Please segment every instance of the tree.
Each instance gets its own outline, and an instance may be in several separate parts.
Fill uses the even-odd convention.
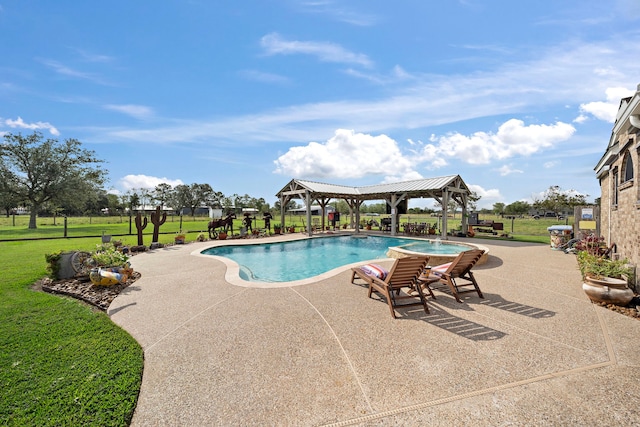
[[[557,216],[565,209],[586,204],[586,195],[581,194],[574,190],[562,190],[562,188],[558,186],[552,186],[543,193],[542,198],[534,198],[533,206],[537,209],[541,209],[554,212]]]
[[[458,202],[454,199],[450,198],[447,205],[447,213],[452,215],[454,219],[457,210],[459,206]],[[433,208],[443,210],[443,206],[442,205],[439,201],[435,200],[433,204]]]
[[[170,202],[171,207],[180,213],[182,213],[183,208],[188,207],[190,203],[191,198],[190,189],[188,185],[182,184],[176,186],[171,193]]]
[[[37,213],[47,202],[56,205],[83,200],[100,189],[104,182],[105,171],[95,166],[103,161],[96,158],[94,152],[82,148],[81,142],[75,139],[68,139],[61,143],[54,139],[43,140],[43,134],[36,132],[28,136],[8,134],[4,135],[5,141],[0,147],[0,177],[3,182],[1,192],[5,192],[30,205],[29,229],[37,229],[36,220]]]
[[[192,216],[195,216],[195,211],[197,207],[204,205],[209,206],[214,198],[217,196],[209,184],[200,184],[194,183],[190,185],[184,185],[184,184],[176,186],[172,194],[171,203],[172,207],[182,210],[182,208],[186,207],[190,208]]]
[[[476,193],[478,192],[473,191],[468,195],[467,200],[467,206],[469,211],[476,211],[477,207],[477,203],[481,198],[482,197]],[[455,212],[455,206],[454,208],[454,214]]]
[[[133,190],[129,190],[126,194],[122,196],[122,203],[126,209],[128,209],[130,215],[132,215],[134,209],[140,205],[140,198],[138,194]]]
[[[20,200],[15,195],[8,192],[3,191],[2,188],[3,187],[2,183],[7,182],[1,178],[3,182],[0,182],[0,206],[5,212],[7,219],[10,215],[10,214],[16,210],[20,203]]]
[[[523,215],[527,214],[530,210],[531,206],[528,202],[524,201],[517,201],[507,205],[504,209],[504,213],[511,215]]]
[[[505,204],[500,202],[493,204],[492,212],[496,215],[498,215],[502,216],[505,212]]]
[[[253,206],[260,212],[266,212],[269,210],[269,206],[267,202],[266,202],[264,198],[261,198],[257,199],[253,198],[252,201]]]
[[[170,184],[164,183],[159,183],[152,192],[151,196],[153,201],[157,202],[163,208],[170,196],[172,188]]]
[[[212,191],[207,201],[206,201],[209,206],[213,208],[217,208],[221,209],[222,207],[223,200],[225,197],[223,193],[222,192],[218,192]]]

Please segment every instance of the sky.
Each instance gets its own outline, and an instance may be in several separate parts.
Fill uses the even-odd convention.
[[[73,137],[103,160],[109,179],[106,188],[115,195],[165,182],[171,185],[207,183],[217,192],[263,198],[273,206],[278,191],[295,178],[353,187],[458,174],[480,197],[478,208],[536,199],[552,185],[587,195],[588,202],[601,195],[594,168],[607,147],[621,98],[634,94],[640,83],[640,1],[634,0],[445,0],[260,0],[226,1],[187,0],[83,2],[67,0],[0,0],[0,135],[37,132],[60,141]],[[433,199],[413,199],[408,206],[433,207]]]

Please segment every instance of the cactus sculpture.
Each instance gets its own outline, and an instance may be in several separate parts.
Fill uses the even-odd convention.
[[[143,222],[141,214],[138,212],[136,215],[135,222],[137,230],[138,240],[138,246],[143,246],[143,231],[146,227],[148,223],[147,217],[145,216]]]
[[[160,211],[160,206],[157,206],[155,212],[151,212],[151,221],[154,225],[153,238],[152,242],[158,242],[159,233],[159,229],[162,224],[166,221],[166,212],[163,212],[161,216]]]

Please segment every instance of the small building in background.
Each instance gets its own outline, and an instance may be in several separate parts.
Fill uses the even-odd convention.
[[[306,215],[307,211],[306,205],[305,207],[293,209],[287,210],[294,215]],[[311,205],[311,216],[318,216],[322,215],[322,208],[318,205]],[[334,212],[335,210],[334,206],[327,205],[325,208],[324,216],[328,216],[328,214]]]

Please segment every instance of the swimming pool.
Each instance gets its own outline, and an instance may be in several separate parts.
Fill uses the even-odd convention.
[[[307,279],[349,264],[371,260],[388,258],[387,253],[391,247],[405,248],[412,252],[454,254],[470,249],[468,246],[445,244],[435,244],[422,240],[374,236],[362,237],[346,236],[315,238],[284,242],[220,246],[204,250],[200,254],[229,258],[239,265],[239,275],[242,280],[253,282],[289,282]]]

